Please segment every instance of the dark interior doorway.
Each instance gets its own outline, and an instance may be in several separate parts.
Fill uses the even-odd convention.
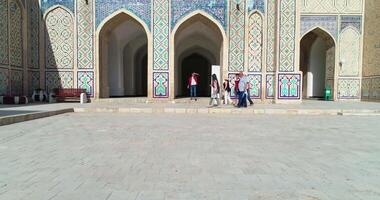
[[[199,74],[200,76],[200,81],[199,85],[197,89],[197,95],[200,97],[209,97],[210,95],[211,90],[209,84],[210,86],[211,78],[211,65],[210,61],[201,55],[196,53],[194,53],[184,58],[181,63],[181,80],[185,83],[183,83],[180,91],[178,97],[184,97],[189,96],[189,91],[187,87],[187,82],[192,73],[195,72]]]

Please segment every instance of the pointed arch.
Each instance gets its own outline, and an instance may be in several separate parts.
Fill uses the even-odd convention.
[[[95,68],[96,72],[95,85],[95,98],[106,98],[110,97],[109,76],[109,71],[107,67],[109,42],[110,37],[109,33],[113,31],[117,26],[126,21],[131,20],[135,22],[141,29],[144,33],[147,43],[147,75],[146,73],[148,83],[147,94],[148,98],[152,98],[152,93],[150,87],[153,81],[149,78],[152,71],[152,48],[153,44],[151,31],[145,21],[132,12],[124,8],[122,8],[114,12],[102,20],[97,27],[95,35],[96,35],[95,50],[96,48],[95,61]]]
[[[97,27],[96,33],[99,35],[104,26],[111,21],[117,17],[117,16],[125,14],[126,15],[137,21],[144,29],[147,35],[150,34],[150,30],[147,24],[142,19],[132,12],[128,10],[123,8],[124,9],[120,9],[114,12],[101,21]]]
[[[355,27],[349,26],[345,28],[341,32],[340,36],[339,49],[340,60],[342,63],[341,69],[339,73],[342,76],[359,76],[360,74],[361,52],[361,35],[357,30]]]
[[[202,10],[198,9],[189,13],[185,16],[180,19],[171,30],[170,39],[170,46],[174,48],[170,48],[170,82],[175,84],[170,84],[170,98],[173,99],[175,98],[177,93],[178,81],[176,76],[178,68],[176,61],[176,58],[180,58],[179,57],[180,52],[177,52],[176,45],[177,47],[177,38],[179,33],[180,33],[189,26],[198,22],[205,24],[210,28],[217,34],[217,38],[219,45],[218,53],[217,57],[219,58],[218,61],[221,67],[221,72],[222,78],[227,77],[228,50],[228,41],[227,36],[222,24],[211,15],[206,12]]]
[[[332,44],[336,45],[337,43],[336,39],[331,32],[326,29],[320,26],[314,26],[308,30],[302,35],[301,34],[300,41],[306,36],[310,33],[313,32],[317,33],[321,36],[324,36],[324,38],[331,38],[334,43]]]
[[[248,18],[248,43],[248,57],[248,71],[251,72],[261,72],[263,68],[264,65],[265,67],[264,58],[264,36],[265,38],[264,29],[264,16],[259,10],[255,10],[250,13],[250,14]]]

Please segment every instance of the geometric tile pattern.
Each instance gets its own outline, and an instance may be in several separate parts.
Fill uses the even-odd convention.
[[[329,14],[333,13],[337,14],[342,13],[360,13],[362,10],[362,1],[364,0],[302,0],[301,9],[302,12],[315,13],[324,13]]]
[[[39,4],[38,0],[29,0],[28,2],[30,3],[29,8],[29,24],[28,22],[29,27],[28,28],[29,32],[28,36],[29,38],[30,58],[30,68],[37,69],[39,68],[39,46],[40,48],[39,41],[39,25],[41,13],[40,11]]]
[[[21,70],[11,70],[11,95],[22,95],[23,93],[23,71]]]
[[[146,23],[149,28],[151,27],[151,0],[97,0],[95,1],[96,7],[96,27],[107,17],[116,11],[121,9],[125,9],[133,13]]]
[[[248,38],[249,36],[248,45],[249,45],[248,50],[248,71],[251,72],[260,72],[262,71],[263,59],[263,27],[263,19],[261,15],[258,12],[254,12],[249,18],[249,33]]]
[[[278,77],[278,99],[285,100],[299,100],[301,96],[301,74],[290,74],[286,73],[288,74],[279,74]]]
[[[312,29],[319,27],[323,28],[325,30],[336,39],[337,39],[338,33],[338,20],[337,16],[301,16],[301,36],[305,34]]]
[[[251,98],[257,99],[261,99],[262,89],[262,75],[260,74],[249,74],[247,75],[250,85],[250,94]]]
[[[0,64],[8,64],[9,55],[8,46],[8,4],[7,0],[0,0],[0,25],[1,29],[0,34]]]
[[[61,71],[48,71],[50,72],[46,72],[46,77],[45,81],[46,85],[46,89],[48,92],[52,89],[57,88],[73,88],[74,86],[74,76],[73,72],[68,72],[70,71],[65,72]]]
[[[93,26],[93,1],[88,1],[88,4],[86,4],[86,1],[80,0],[77,3],[77,42],[78,48],[77,52],[78,60],[78,69],[89,69],[93,68]]]
[[[40,75],[39,71],[29,71],[28,74],[28,89],[29,95],[31,95],[35,89],[40,89]]]
[[[169,73],[167,72],[154,72],[153,75],[153,97],[156,98],[168,98],[169,96]]]
[[[359,99],[361,96],[361,92],[360,79],[339,79],[338,84],[338,98],[341,99]]]
[[[153,70],[169,70],[169,34],[170,30],[169,17],[169,0],[154,0],[153,3],[154,8],[153,17],[153,47],[154,51],[153,58]]]
[[[360,34],[362,31],[362,17],[360,16],[341,16],[341,31],[350,26],[351,26],[357,29],[357,30]]]
[[[58,7],[48,13],[46,17],[46,35],[45,39],[46,53],[46,68],[53,69],[69,69],[73,68],[74,60],[74,22],[72,17],[70,13],[65,9],[61,7]]]
[[[19,4],[17,0],[11,0],[9,4],[9,18],[11,23],[9,28],[10,34],[9,38],[10,46],[9,45],[10,51],[10,65],[16,67],[22,67],[23,63],[23,39],[22,30],[23,26],[22,19],[22,9]]]
[[[41,2],[41,7],[43,12],[44,12],[51,7],[56,5],[60,5],[65,7],[69,9],[72,12],[74,12],[74,0],[40,0]],[[80,1],[85,1],[83,0],[77,0]],[[90,1],[92,0],[88,0]]]
[[[9,70],[4,68],[0,68],[0,95],[7,95],[9,92]]]
[[[92,71],[78,71],[78,88],[86,89],[88,95],[92,97],[94,96],[94,85],[95,81],[94,80],[94,72]]]
[[[171,10],[172,16],[171,14],[172,20],[171,19],[172,29],[180,19],[189,13],[195,10],[202,10],[208,13],[212,16],[222,24],[225,29],[226,27],[226,18],[227,0],[171,0]]]
[[[293,72],[295,68],[294,66],[295,62],[295,37],[296,15],[296,0],[282,0],[284,1],[279,1],[280,5],[280,29],[279,34],[280,32],[279,53],[280,54],[279,61],[280,65],[279,70],[281,72]]]
[[[360,51],[361,43],[361,37],[359,33],[354,27],[350,26],[349,26],[341,33],[340,40],[340,60],[344,61],[342,64],[342,66],[339,74],[342,76],[358,76],[361,63],[360,60],[361,55]]]
[[[275,75],[273,74],[267,74],[266,77],[266,98],[269,99],[273,99],[275,96]]]
[[[264,0],[248,0],[247,4],[248,8],[248,12],[251,12],[253,10],[258,10],[262,13],[264,14],[265,12],[265,4]],[[268,0],[270,1],[272,0]]]
[[[266,52],[267,56],[266,60],[267,64],[266,69],[267,72],[274,72],[276,64],[275,61],[276,37],[277,39],[276,33],[275,31],[277,26],[276,23],[276,15],[277,11],[276,6],[276,0],[267,0],[267,10],[268,8],[267,17],[267,50]]]
[[[244,67],[245,35],[245,1],[231,0],[230,8],[229,35],[229,72],[235,72],[244,71]]]

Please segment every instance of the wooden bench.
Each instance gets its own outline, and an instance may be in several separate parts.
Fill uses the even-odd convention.
[[[86,93],[86,89],[74,88],[55,88],[57,89],[53,89],[54,95],[54,96],[58,102],[61,101],[80,101],[80,97],[82,93]]]

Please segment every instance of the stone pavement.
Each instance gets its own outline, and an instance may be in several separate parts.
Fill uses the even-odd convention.
[[[226,115],[138,114],[111,113],[70,113],[42,119],[0,127],[0,200],[11,200],[122,200],[204,200],[343,200],[380,200],[380,125],[378,116],[296,116],[274,115]]]

